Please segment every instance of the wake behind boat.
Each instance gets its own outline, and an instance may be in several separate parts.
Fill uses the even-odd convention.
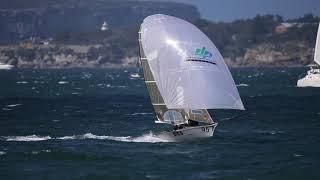
[[[317,35],[316,43],[315,47],[314,60],[316,63],[315,65],[310,65],[310,69],[307,73],[307,75],[303,78],[298,80],[297,83],[297,87],[320,87],[320,70],[319,66],[320,64],[320,22],[319,25]]]
[[[157,120],[156,123],[166,123],[174,126],[174,130],[155,134],[156,137],[170,141],[181,141],[212,137],[217,124],[210,115],[207,109],[232,109],[245,110],[231,74],[219,51],[206,35],[193,25],[183,20],[170,16],[159,14],[146,17],[140,27],[139,36],[140,58],[140,63],[143,69],[145,83],[150,96],[151,102],[154,108]]]

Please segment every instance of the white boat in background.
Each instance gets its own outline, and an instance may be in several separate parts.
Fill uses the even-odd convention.
[[[218,123],[211,117],[207,109],[230,109],[245,110],[231,74],[219,51],[206,35],[193,25],[183,20],[170,16],[159,14],[146,17],[141,25],[139,33],[140,63],[143,70],[145,83],[154,109],[157,120],[156,123],[164,123],[173,125],[174,130],[153,135],[159,138],[169,141],[181,141],[212,137],[215,129]]]
[[[310,69],[307,73],[307,75],[303,78],[298,80],[297,83],[297,87],[320,87],[320,71],[319,67],[320,63],[320,22],[319,24],[317,36],[315,50],[314,57],[314,61],[317,63],[314,65],[310,65]]]
[[[131,73],[130,76],[132,78],[140,78],[140,77],[139,73]]]
[[[0,70],[9,70],[13,68],[15,67],[12,65],[1,63],[0,64]]]

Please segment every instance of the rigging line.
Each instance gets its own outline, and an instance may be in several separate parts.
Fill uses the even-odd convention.
[[[176,80],[170,80],[170,84],[166,85],[170,87],[175,87],[175,88],[171,88],[169,93],[170,95],[170,100],[171,104],[175,102],[179,99],[179,95],[176,88],[178,87],[179,86],[179,82],[178,79],[174,79]],[[169,79],[169,78],[170,77],[166,78]]]

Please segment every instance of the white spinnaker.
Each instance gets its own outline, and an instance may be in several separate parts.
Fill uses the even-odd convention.
[[[141,35],[142,45],[153,75],[157,85],[166,105],[170,109],[239,109],[243,111],[244,107],[230,72],[221,55],[215,46],[206,35],[193,25],[183,20],[170,16],[157,14],[148,17],[144,20],[141,26]]]
[[[320,64],[320,23],[319,23],[317,35],[316,44],[315,49],[314,60],[319,66]]]

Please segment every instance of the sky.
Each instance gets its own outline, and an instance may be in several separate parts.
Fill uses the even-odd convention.
[[[313,13],[315,15],[320,16],[320,0],[170,0],[172,1],[181,2],[196,5],[200,12],[202,17],[214,21],[223,21],[228,22],[233,21],[238,19],[249,18],[256,16],[258,14],[278,14],[282,16],[286,19],[291,18],[301,17],[305,14],[309,13]],[[160,1],[169,1],[167,0],[157,0]]]

